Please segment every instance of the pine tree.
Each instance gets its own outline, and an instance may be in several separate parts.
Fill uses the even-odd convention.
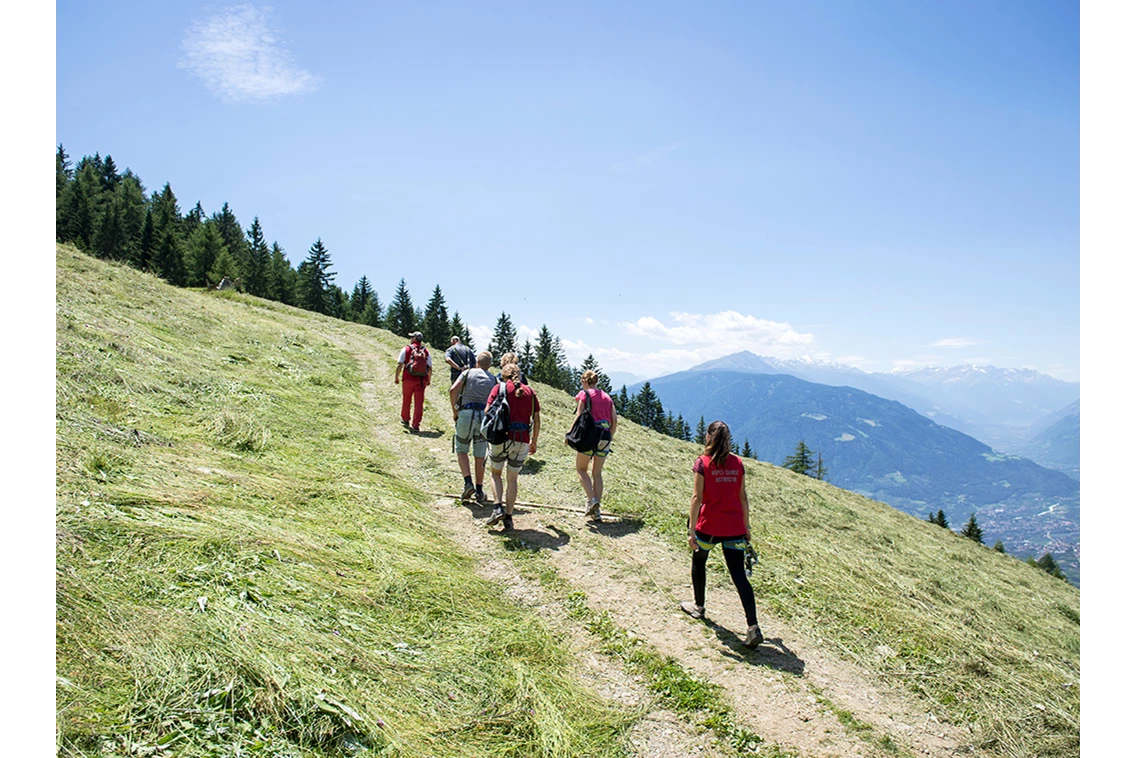
[[[984,533],[977,523],[975,513],[972,513],[968,521],[959,534],[978,543],[983,544],[982,534]]]
[[[1038,559],[1036,566],[1047,573],[1060,579],[1066,579],[1065,575],[1051,553],[1047,552]]]
[[[295,274],[281,247],[275,240],[271,248],[269,272],[267,284],[267,294],[269,298],[287,304],[294,304],[293,291],[294,287],[293,278]]]
[[[450,328],[450,321],[445,300],[439,284],[437,284],[424,310],[422,330],[426,342],[436,348],[444,350],[449,346]]]
[[[239,277],[247,275],[249,264],[249,250],[244,231],[239,222],[226,201],[220,211],[214,214],[211,218],[216,222],[218,230],[230,254],[236,263],[240,272]],[[322,313],[326,311],[317,311]]]
[[[222,244],[214,259],[212,264],[205,276],[211,284],[215,286],[220,283],[227,277],[232,281],[238,280],[239,276],[237,264],[229,253],[227,246]],[[221,240],[218,234],[216,239]]]
[[[707,430],[707,425],[703,416],[701,415],[695,429],[695,437],[694,441],[701,445],[705,443],[706,432]]]
[[[1006,552],[1004,544],[1002,540],[998,539],[993,545],[993,549],[997,552],[1006,554]]]
[[[518,363],[525,376],[529,376],[532,372],[536,361],[536,353],[531,341],[527,339],[518,353]]]
[[[108,154],[102,162],[102,169],[100,175],[100,185],[103,193],[110,193],[114,191],[120,181],[120,177],[117,171],[117,167],[112,157]]]
[[[206,216],[199,200],[195,205],[183,218],[183,230],[188,238],[206,219]]]
[[[630,404],[631,408],[629,415],[634,420],[646,427],[662,433],[666,433],[666,416],[661,402],[649,382],[645,382]]]
[[[749,443],[748,438],[745,438],[742,450],[742,456],[748,458],[753,458],[753,452],[751,448]]]
[[[85,157],[77,164],[73,180],[67,183],[60,201],[62,208],[62,218],[57,218],[57,226],[61,226],[63,230],[62,241],[70,242],[85,251],[90,250],[90,244],[96,230],[101,193],[99,172],[96,168],[93,160]]]
[[[733,454],[738,455],[740,451],[737,441],[732,439],[731,444],[731,449]]]
[[[71,162],[61,143],[57,147],[57,185],[56,208],[56,240],[65,241],[66,228],[63,198],[66,190],[73,177],[73,173],[71,169]]]
[[[459,336],[460,340],[473,351],[476,353],[477,349],[468,328],[461,319],[458,312],[455,312],[450,325],[450,330],[451,334]]]
[[[116,201],[119,205],[122,213],[122,238],[118,259],[126,261],[134,266],[141,255],[140,249],[148,211],[144,188],[139,178],[128,169],[122,176],[116,191]]]
[[[814,477],[819,480],[824,480],[829,470],[824,466],[821,452],[818,449],[817,454],[817,460],[815,468]]]
[[[258,217],[254,215],[254,219],[247,233],[248,266],[242,273],[244,290],[250,294],[259,297],[266,297],[268,293],[268,281],[272,259],[272,255],[264,237]]]
[[[328,270],[332,266],[330,254],[319,237],[309,250],[308,258],[302,263],[298,284],[299,305],[305,309],[319,313],[331,315],[333,310],[330,288],[336,273]]]
[[[152,210],[147,206],[145,218],[141,236],[136,253],[136,257],[132,258],[131,263],[134,267],[144,271],[151,269],[156,246],[156,240]]]
[[[97,224],[95,233],[92,238],[90,250],[97,257],[105,259],[117,259],[124,242],[122,209],[119,203],[111,201],[103,210]]]
[[[595,371],[598,377],[597,382],[597,387],[610,395],[612,392],[611,380],[601,368],[599,363],[590,352],[579,368],[579,373],[582,374],[589,370]]]
[[[938,512],[929,512],[928,522],[937,525],[948,530],[949,525],[944,512],[941,508]]]
[[[186,278],[188,286],[201,287],[219,284],[220,278],[213,278],[212,270],[222,250],[227,250],[214,221],[210,220],[200,224],[191,235],[186,246],[185,257]],[[231,279],[236,278],[235,268],[228,274]]]
[[[185,286],[185,272],[182,247],[174,228],[170,227],[164,231],[159,239],[154,257],[153,268],[157,274],[174,286]]]
[[[794,453],[786,457],[783,466],[799,474],[809,476],[814,469],[814,464],[812,460],[812,452],[807,446],[803,440],[800,440]]]
[[[415,319],[415,309],[410,295],[406,287],[405,279],[400,279],[398,287],[386,313],[386,328],[392,332],[404,338],[409,338],[410,334],[417,330],[417,323]]]
[[[499,365],[503,354],[510,352],[517,353],[517,333],[508,314],[503,311],[498,319],[488,348],[493,355],[495,363]]]
[[[367,306],[377,300],[377,296],[366,276],[364,274],[357,282],[352,292],[349,303],[349,308],[353,321],[362,322],[362,316]]]
[[[681,412],[676,419],[676,424],[674,436],[679,439],[685,441],[690,441],[690,426],[683,418]]]
[[[615,410],[620,415],[626,417],[629,402],[626,384],[621,386],[620,390],[613,398]]]
[[[153,193],[150,200],[150,207],[153,213],[154,233],[154,239],[160,249],[168,233],[173,235],[179,247],[184,247],[185,243],[183,228],[183,222],[178,205],[177,199],[168,181],[161,191]],[[161,250],[151,256],[161,254]]]

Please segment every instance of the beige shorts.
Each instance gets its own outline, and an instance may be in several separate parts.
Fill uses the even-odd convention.
[[[502,471],[507,461],[510,469],[516,471],[520,471],[528,455],[530,443],[513,440],[508,440],[503,444],[490,444],[490,469],[498,472]]]

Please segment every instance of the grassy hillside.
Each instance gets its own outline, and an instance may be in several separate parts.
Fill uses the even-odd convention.
[[[143,274],[58,249],[57,610],[58,736],[61,754],[120,753],[310,755],[352,754],[362,749],[405,755],[625,755],[627,734],[643,713],[614,707],[580,682],[565,645],[538,616],[474,574],[472,562],[436,532],[425,492],[455,491],[457,466],[437,465],[428,446],[450,447],[442,381],[430,389],[424,436],[393,444],[377,441],[372,425],[398,426],[395,418],[373,419],[363,407],[361,386],[372,379],[389,393],[397,337],[243,296],[174,290]],[[774,618],[919,700],[928,713],[971,730],[975,752],[990,756],[1077,755],[1079,738],[1079,598],[1077,590],[1033,568],[873,501],[767,464],[747,462],[759,565],[753,577],[761,618]],[[633,515],[680,561],[694,446],[626,424],[606,469],[605,510]],[[572,416],[569,396],[539,386],[544,412],[541,446],[525,470],[522,499],[583,506],[569,451],[557,441]],[[392,356],[383,376],[365,376],[353,352],[367,349]],[[719,563],[712,562],[712,581],[724,581]],[[622,542],[610,538],[603,549],[620,551]]]

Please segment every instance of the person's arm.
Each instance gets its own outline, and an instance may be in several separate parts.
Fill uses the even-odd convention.
[[[449,391],[450,398],[453,411],[453,418],[456,420],[459,414],[458,401],[461,391],[464,387],[466,376],[464,371],[454,382]]]
[[[703,475],[699,473],[695,473],[694,478],[694,489],[689,508],[688,537],[688,546],[693,551],[697,551],[699,548],[695,535],[695,526],[698,520],[699,510],[702,501],[704,485],[704,479]]]
[[[614,439],[615,434],[617,426],[617,419],[618,415],[616,411],[613,403],[611,403],[611,412],[610,433],[610,437]],[[609,396],[609,402],[611,399]]]
[[[452,368],[457,370],[461,370],[463,368],[456,363],[451,356],[451,351],[448,350],[444,355],[444,359],[447,364]]]
[[[740,479],[740,498],[743,511],[746,538],[748,542],[750,538],[750,520],[748,496],[745,485],[745,470],[741,468]]]
[[[396,364],[395,370],[395,374],[394,378],[395,384],[399,384],[401,370],[403,367],[403,359],[405,352],[405,348],[400,350],[399,357]]]
[[[529,454],[535,454],[537,450],[537,442],[540,429],[540,410],[538,408],[533,411],[531,431],[531,441],[529,447]]]

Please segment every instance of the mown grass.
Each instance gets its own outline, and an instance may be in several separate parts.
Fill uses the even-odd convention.
[[[216,643],[254,632],[247,655],[273,663],[245,666],[249,679],[228,691],[255,692],[258,710],[227,721],[225,740],[244,724],[301,724],[265,734],[267,755],[350,751],[364,739],[377,750],[438,755],[583,753],[617,752],[629,719],[614,715],[573,684],[545,629],[479,582],[431,531],[419,491],[453,482],[455,473],[422,454],[420,471],[396,476],[387,452],[372,444],[358,396],[358,367],[323,335],[392,354],[400,343],[393,336],[245,297],[177,291],[62,248],[58,289],[59,724],[63,752],[110,741],[152,746],[181,722],[151,716],[158,663],[142,663],[161,643],[194,661],[208,650],[215,658],[181,677],[179,691],[203,695],[157,711],[207,713],[231,678],[201,679],[201,671],[227,671],[241,647]],[[761,618],[776,617],[891,683],[907,687],[936,717],[970,728],[978,753],[996,756],[1071,756],[1079,748],[1079,591],[1022,563],[883,505],[770,465],[747,462],[755,541],[762,557],[753,577]],[[606,469],[605,510],[635,515],[681,556],[694,446],[623,423]],[[539,385],[544,421],[536,474],[523,476],[521,498],[584,507],[569,451],[558,440],[571,421],[571,397]],[[174,741],[182,755],[224,754],[214,723],[203,716]],[[449,435],[443,381],[431,386],[426,424]],[[381,727],[354,732],[321,693]],[[199,544],[229,544],[235,557],[211,570]],[[441,622],[451,593],[473,621]],[[531,692],[562,692],[556,708],[531,708]],[[494,662],[503,649],[518,650],[509,660],[523,671],[514,677]],[[515,649],[478,632],[517,640],[513,625],[526,631]],[[373,678],[394,663],[423,667]],[[254,734],[237,741],[248,751],[265,742]],[[362,614],[363,620],[329,614],[332,606]],[[711,581],[728,582],[719,564],[711,562]],[[462,683],[442,692],[434,681]]]
[[[775,616],[879,676],[885,684],[898,684],[916,695],[937,718],[965,726],[975,735],[974,746],[995,756],[1073,756],[1079,753],[1080,669],[1079,590],[1020,561],[880,503],[766,463],[746,461],[748,489],[752,510],[753,541],[761,556],[753,577],[761,617]],[[613,452],[605,466],[604,510],[636,516],[678,552],[685,552],[685,523],[693,476],[690,469],[701,448],[626,423],[619,425]],[[521,499],[583,507],[583,496],[572,465],[572,453],[559,439],[570,424],[574,403],[566,393],[536,384],[541,399],[543,438],[536,458],[543,463],[539,475],[523,477]],[[730,586],[721,562],[709,563],[710,580]],[[434,406],[446,407],[440,396]]]
[[[634,715],[615,710],[574,678],[573,663],[546,624],[474,574],[472,563],[438,535],[421,491],[393,475],[390,453],[373,443],[356,361],[321,335],[334,332],[364,337],[369,330],[243,299],[172,289],[146,276],[59,248],[57,255],[57,745],[60,755],[301,756],[322,755],[621,756]]]

